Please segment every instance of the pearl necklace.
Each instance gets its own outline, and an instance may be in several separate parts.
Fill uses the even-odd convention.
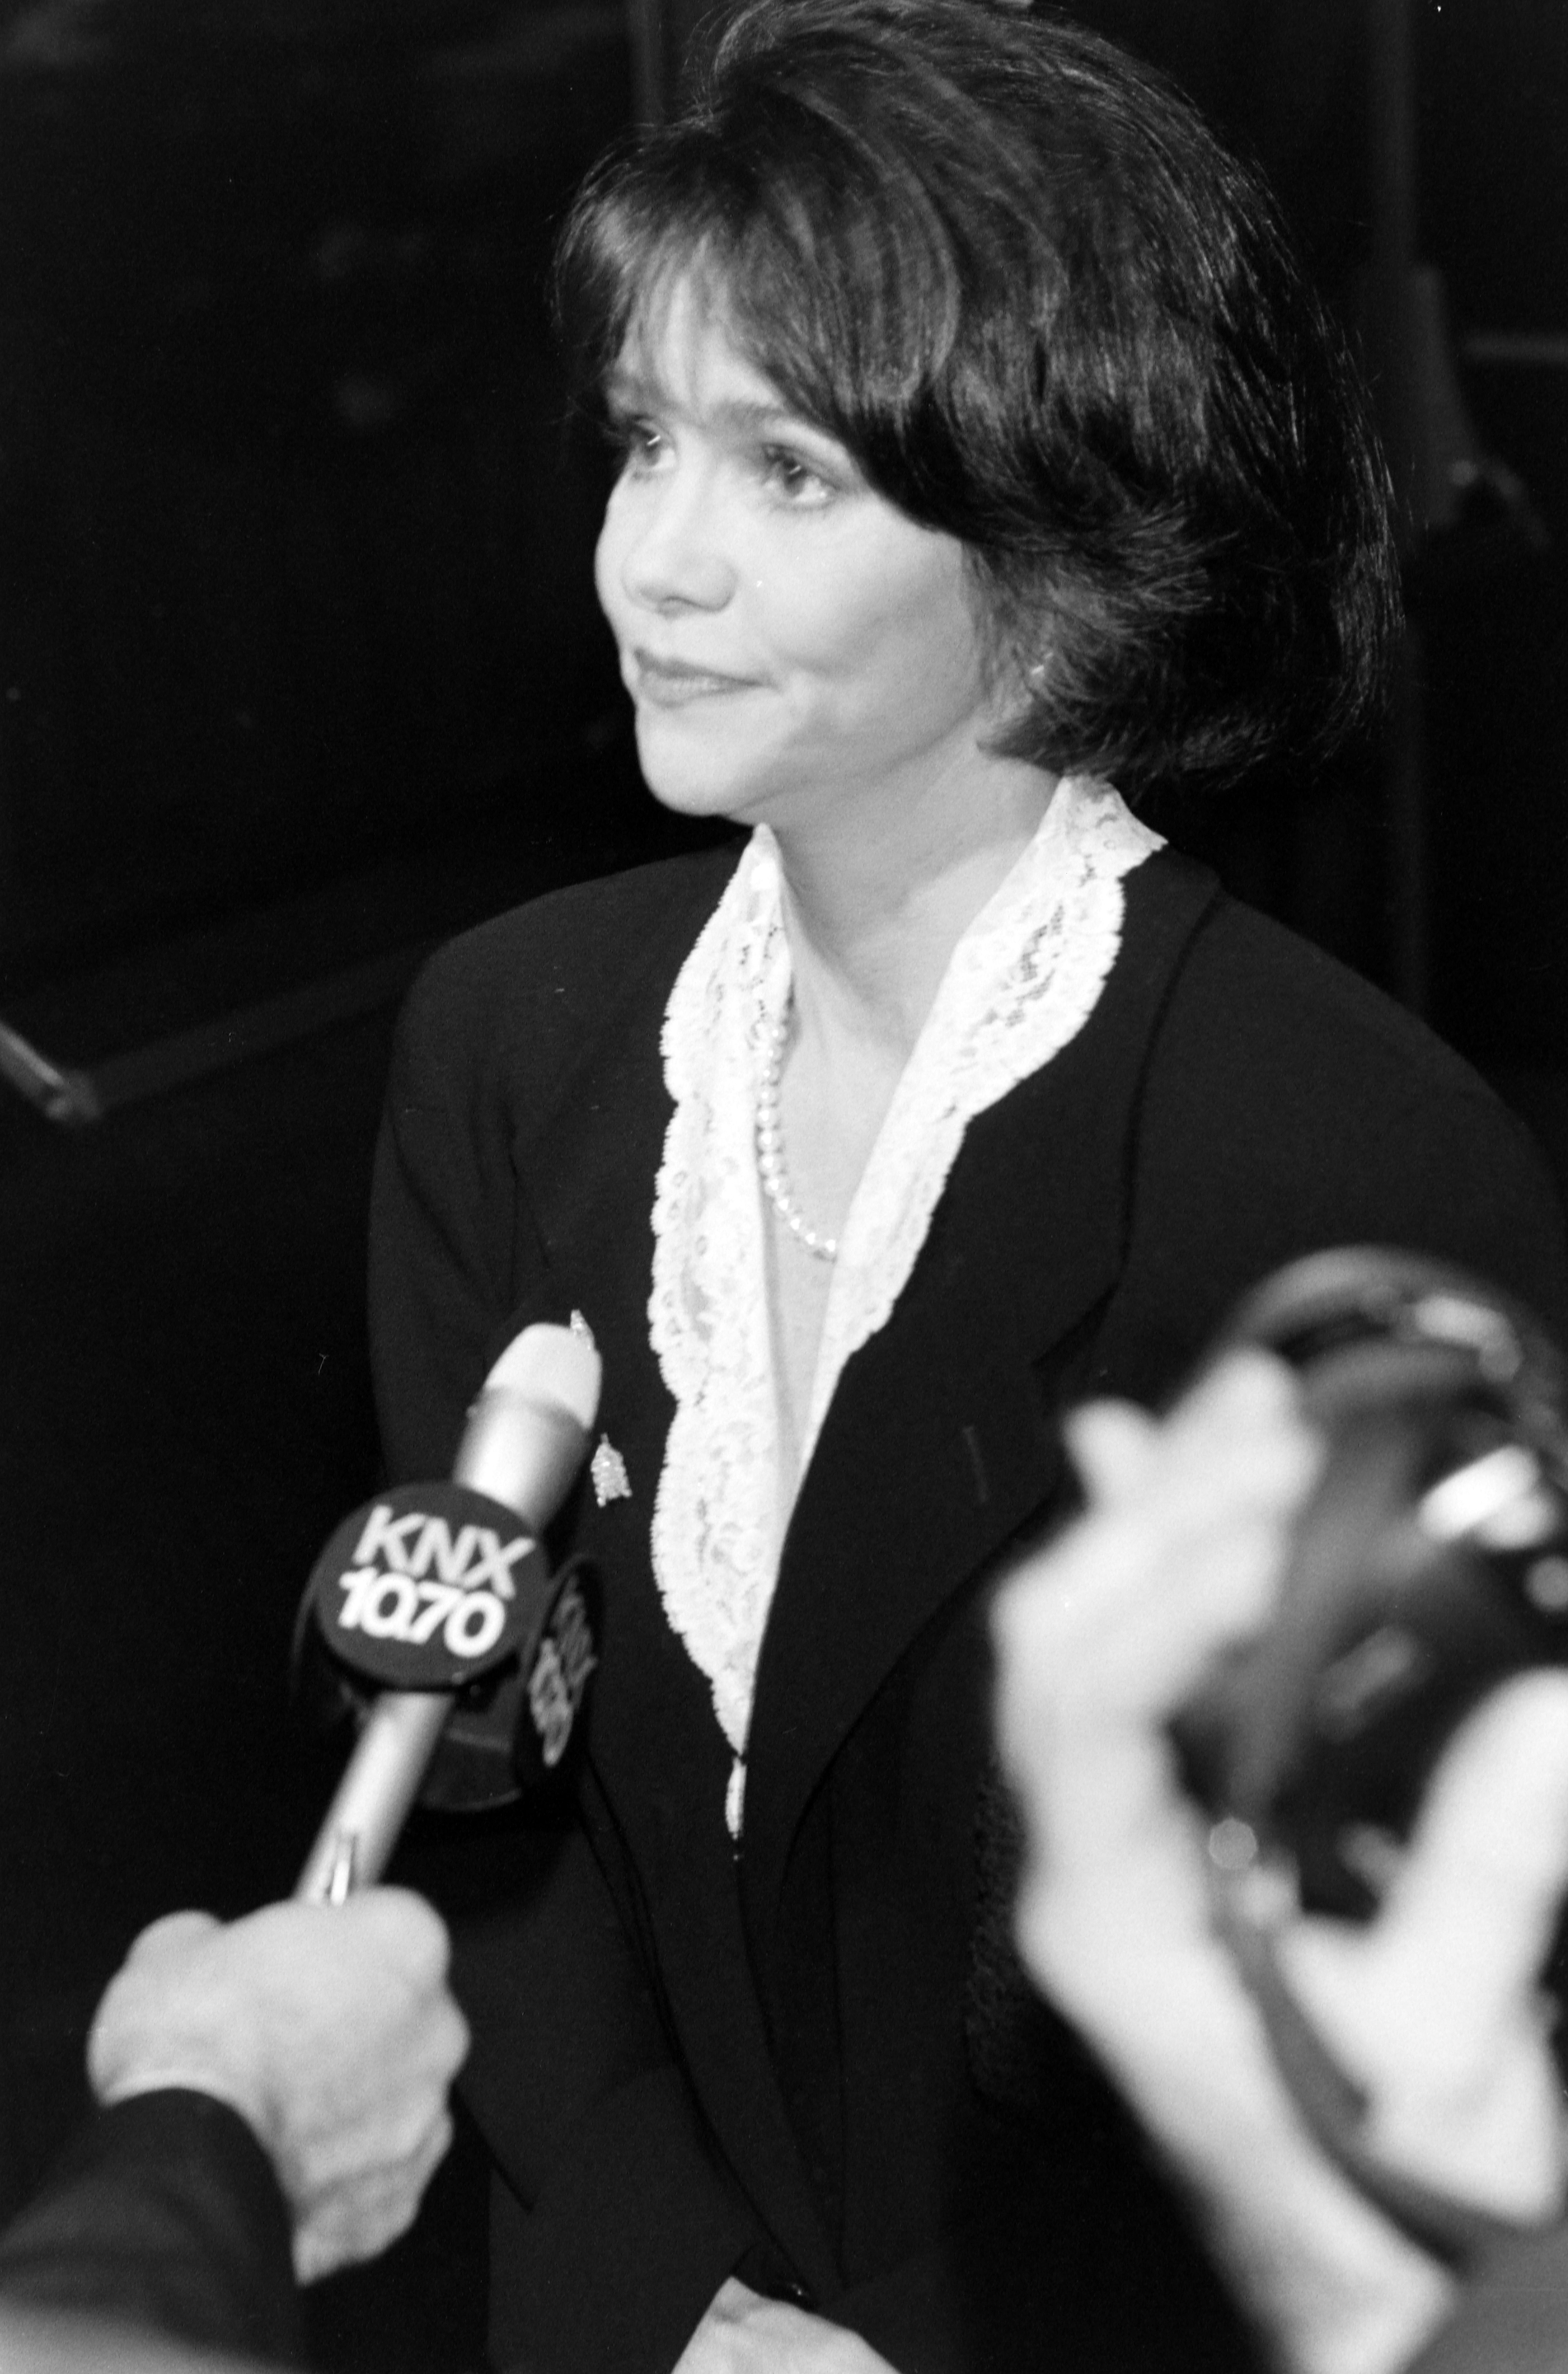
[[[806,1220],[790,1193],[779,1110],[780,1085],[792,1002],[788,1000],[771,1028],[757,1096],[755,1127],[758,1168],[763,1188],[776,1214],[807,1252],[824,1262],[834,1263],[838,1252],[837,1239],[819,1235]]]

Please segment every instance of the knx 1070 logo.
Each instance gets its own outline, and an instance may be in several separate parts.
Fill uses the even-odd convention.
[[[344,1598],[334,1616],[337,1629],[417,1646],[431,1642],[439,1632],[448,1652],[464,1661],[485,1657],[501,1639],[517,1589],[511,1569],[531,1551],[530,1536],[520,1533],[509,1538],[483,1522],[451,1523],[445,1516],[418,1509],[401,1512],[391,1501],[379,1501],[370,1508],[347,1567],[336,1579]]]

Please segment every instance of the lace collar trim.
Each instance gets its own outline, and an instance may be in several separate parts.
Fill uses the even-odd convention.
[[[756,1666],[778,1564],[777,1418],[766,1287],[764,1206],[755,1156],[755,1103],[769,1037],[790,994],[790,972],[776,842],[759,829],[679,973],[665,1013],[661,1049],[673,1111],[655,1190],[650,1335],[674,1408],[651,1521],[652,1565],[668,1619],[711,1687],[715,1713],[735,1757],[726,1816],[739,1836],[744,1752]],[[1106,783],[1071,777],[1060,782],[1035,837],[957,946],[871,1156],[840,1236],[802,1451],[803,1475],[845,1363],[887,1320],[910,1275],[969,1122],[1048,1061],[1077,1034],[1094,1009],[1120,943],[1124,876],[1162,844]]]

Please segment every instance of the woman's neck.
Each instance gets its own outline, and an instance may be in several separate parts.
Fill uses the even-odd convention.
[[[955,946],[1032,840],[1053,795],[1057,779],[1023,764],[995,761],[965,804],[942,799],[901,810],[882,833],[867,834],[864,815],[813,819],[813,829],[776,828],[784,880],[784,920],[790,947],[797,1030],[804,1037],[853,1038],[902,1069],[917,1040]]]
[[[911,801],[897,810],[895,830],[879,837],[868,829],[865,805],[847,801],[812,829],[776,829],[784,875],[784,920],[790,945],[794,1008],[777,1106],[794,1205],[824,1237],[841,1235],[864,1169],[955,946],[1031,840],[1056,789],[1056,780],[1033,769],[1009,767],[986,775],[966,802],[949,800],[938,812]],[[795,1491],[829,1291],[830,1271],[769,1214],[768,1297],[778,1401],[781,1528]]]

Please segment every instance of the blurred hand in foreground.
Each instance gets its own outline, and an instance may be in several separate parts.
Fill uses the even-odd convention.
[[[1086,1488],[1086,1513],[1055,1543],[1020,1565],[996,1603],[999,1741],[1026,1817],[1028,1856],[1017,1931],[1032,1975],[1094,2048],[1193,2195],[1223,2263],[1288,2363],[1321,2374],[1371,2374],[1402,2362],[1442,2318],[1454,2295],[1451,2279],[1353,2187],[1313,2141],[1275,2067],[1261,2020],[1215,1927],[1208,1818],[1183,1795],[1168,1724],[1217,1660],[1267,1626],[1283,1570],[1292,1524],[1321,1469],[1322,1450],[1301,1416],[1290,1370],[1268,1355],[1245,1352],[1219,1365],[1162,1421],[1124,1404],[1093,1404],[1069,1421],[1069,1440]],[[1314,1919],[1290,1922],[1274,1941],[1279,1966],[1329,2050],[1370,2097],[1363,2143],[1389,2167],[1493,2214],[1536,2219],[1556,2208],[1563,2184],[1561,2100],[1536,1982],[1568,1868],[1568,1675],[1536,1673],[1498,1691],[1454,1739],[1380,1915],[1364,1928]]]
[[[340,1908],[279,1903],[227,1926],[203,1912],[174,1912],[143,1931],[101,1999],[88,2040],[88,2071],[96,2098],[104,2105],[162,2087],[189,2087],[227,2102],[246,2119],[270,2156],[293,2215],[295,2272],[304,2283],[379,2253],[412,2223],[426,2183],[451,2140],[447,2092],[467,2050],[467,2028],[445,1985],[449,1945],[441,1921],[419,1897],[383,1887],[352,1898]]]

